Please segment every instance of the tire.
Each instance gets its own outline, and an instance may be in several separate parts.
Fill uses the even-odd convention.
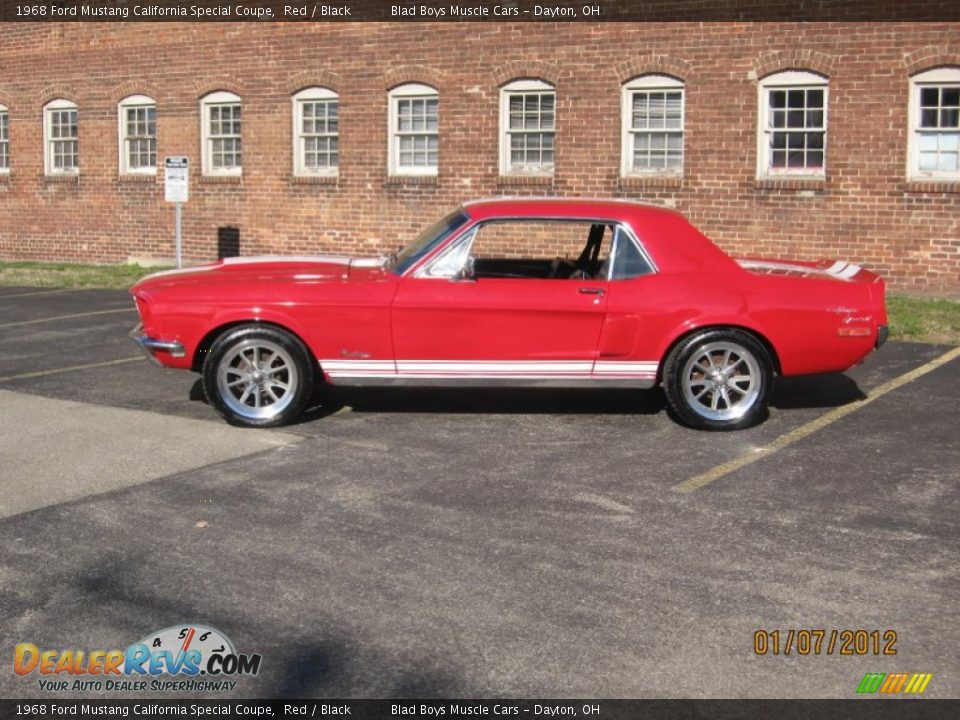
[[[756,337],[744,331],[733,329],[714,329],[696,333],[682,341],[671,351],[664,364],[663,385],[670,409],[687,426],[707,430],[736,430],[754,425],[765,417],[773,383],[773,364],[768,351]]]
[[[261,428],[288,424],[300,415],[313,394],[315,373],[310,353],[298,338],[279,328],[255,324],[232,328],[219,337],[211,347],[202,369],[204,391],[209,402],[230,423],[237,426]]]

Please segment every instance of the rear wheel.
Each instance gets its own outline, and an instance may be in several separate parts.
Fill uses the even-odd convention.
[[[665,364],[664,387],[670,407],[684,423],[696,428],[714,430],[731,430],[744,428],[756,423],[764,416],[772,388],[773,371],[771,358],[763,344],[747,332],[733,329],[717,329],[695,334],[683,341],[670,353]]]
[[[268,427],[286,424],[300,415],[313,392],[313,380],[312,363],[308,351],[296,337],[278,328],[259,325],[247,325],[231,329],[214,342],[203,367],[203,384],[208,401],[232,424],[249,427]]]

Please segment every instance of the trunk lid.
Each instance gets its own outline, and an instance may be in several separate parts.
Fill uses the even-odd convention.
[[[828,279],[850,282],[863,282],[868,283],[881,281],[879,276],[857,264],[840,260],[801,261],[758,258],[736,258],[737,263],[744,269],[752,273],[766,275]]]

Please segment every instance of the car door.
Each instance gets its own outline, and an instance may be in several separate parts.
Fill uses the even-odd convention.
[[[609,285],[607,279],[560,279],[517,275],[494,277],[478,273],[475,277],[459,272],[470,253],[454,242],[447,257],[438,257],[433,273],[430,268],[401,279],[392,305],[391,320],[398,377],[475,380],[481,379],[536,380],[590,378],[597,352]],[[540,267],[541,260],[504,260],[500,262],[522,269]],[[478,233],[476,227],[460,240],[472,246]]]

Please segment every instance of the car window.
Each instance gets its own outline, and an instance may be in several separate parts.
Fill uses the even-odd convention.
[[[616,246],[611,275],[611,279],[629,279],[652,273],[654,269],[649,261],[641,251],[630,234],[621,227],[617,227]]]
[[[449,237],[467,222],[468,218],[459,208],[435,223],[426,229],[411,243],[400,251],[392,258],[391,269],[398,274],[402,274]]]
[[[605,278],[605,267],[612,243],[613,226],[604,222],[522,219],[489,221],[477,227],[468,254],[462,254],[461,268],[465,267],[468,256],[472,269],[472,276],[477,279],[489,278],[510,279],[555,279],[559,280]]]
[[[462,272],[466,266],[472,243],[477,230],[467,232],[446,248],[421,271],[421,277],[438,278],[453,278]]]

